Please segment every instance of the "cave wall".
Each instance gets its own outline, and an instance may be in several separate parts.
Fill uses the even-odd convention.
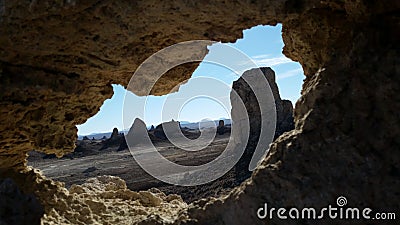
[[[0,1],[0,91],[1,95],[0,148],[0,167],[6,168],[13,167],[24,168],[25,153],[33,148],[39,151],[60,155],[73,151],[76,134],[76,129],[74,125],[83,123],[97,112],[104,101],[112,96],[111,84],[127,85],[136,68],[150,55],[163,48],[179,42],[200,39],[209,39],[217,41],[232,42],[242,37],[242,30],[260,24],[276,24],[277,14],[283,15],[284,1],[263,1],[250,3],[244,2],[233,2],[228,4],[224,1],[174,1],[88,1]],[[186,64],[173,69],[159,80],[151,93],[157,95],[168,93],[172,87],[189,78],[197,64]],[[242,8],[240,12],[233,13],[232,9]]]
[[[26,152],[32,149],[59,155],[72,151],[76,137],[75,125],[83,122],[98,111],[103,101],[112,95],[111,83],[126,85],[134,71],[141,62],[157,50],[180,41],[199,39],[233,42],[242,36],[242,30],[260,24],[274,25],[279,21],[283,26],[284,54],[293,60],[300,62],[307,77],[303,85],[302,96],[296,104],[294,130],[280,137],[272,144],[268,156],[248,181],[226,197],[202,201],[181,210],[186,222],[204,224],[258,224],[267,222],[256,219],[256,209],[267,202],[275,206],[324,206],[335,201],[339,195],[345,195],[353,205],[398,212],[399,184],[399,100],[400,82],[398,74],[399,56],[398,48],[400,3],[396,1],[341,0],[323,1],[167,1],[163,2],[153,1],[29,1],[18,0],[14,1],[0,1],[0,173],[2,177],[11,177],[25,193],[35,193],[44,208],[44,220],[56,217],[69,218],[70,211],[79,211],[79,206],[71,203],[77,201],[59,183],[48,180],[25,166]],[[170,71],[154,88],[152,94],[163,94],[180,82],[187,79],[196,66],[191,64]],[[182,217],[176,217],[176,223],[183,222]]]
[[[197,218],[196,222],[200,224],[262,224],[270,222],[274,224],[314,224],[314,220],[279,220],[276,215],[272,221],[258,219],[256,211],[266,203],[271,207],[301,208],[306,207],[314,207],[320,209],[329,205],[336,206],[336,199],[340,196],[346,196],[349,206],[363,208],[368,207],[376,211],[399,212],[399,204],[392,199],[399,199],[400,175],[400,156],[399,152],[400,140],[399,113],[400,99],[396,93],[400,92],[399,63],[399,51],[396,37],[399,37],[399,16],[395,13],[400,8],[383,9],[382,2],[374,4],[366,1],[346,2],[329,9],[313,9],[301,14],[296,18],[283,21],[284,54],[295,60],[299,60],[307,74],[302,90],[302,95],[295,107],[295,130],[284,134],[273,143],[267,156],[260,167],[255,171],[250,179],[225,198],[200,202],[189,209],[192,218]],[[369,222],[349,220],[339,224],[364,224]],[[337,220],[321,220],[325,224],[337,224]],[[379,221],[384,225],[390,221]]]

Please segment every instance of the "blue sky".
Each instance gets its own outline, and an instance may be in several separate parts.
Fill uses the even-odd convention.
[[[164,121],[169,121],[173,118],[174,120],[195,122],[206,118],[211,119],[230,118],[230,106],[229,95],[233,80],[234,81],[240,77],[232,71],[221,66],[206,62],[202,62],[193,74],[191,79],[185,84],[181,85],[178,92],[163,96],[157,96],[139,97],[127,91],[120,85],[113,85],[114,93],[113,97],[105,101],[99,112],[83,124],[78,126],[78,135],[85,135],[94,133],[109,132],[115,127],[121,130],[128,128],[135,118],[138,117],[145,121],[147,125],[156,125]],[[282,99],[288,99],[295,103],[300,96],[300,92],[304,77],[302,68],[299,63],[291,61],[282,54],[283,43],[281,35],[281,24],[275,26],[257,26],[244,31],[244,38],[228,45],[236,48],[246,54],[259,66],[269,66],[276,72],[276,78],[280,93]],[[219,46],[216,44],[209,47],[209,52],[205,59],[216,57],[220,57],[221,53]],[[132,109],[130,115],[123,115],[123,110],[124,100],[126,105],[129,100],[129,105]],[[135,107],[135,102],[146,100],[145,108]],[[248,65],[243,65],[243,71],[250,69],[254,66],[246,67]]]

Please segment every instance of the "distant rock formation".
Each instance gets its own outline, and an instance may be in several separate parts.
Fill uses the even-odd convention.
[[[119,134],[118,128],[114,128],[111,135],[110,139],[112,139],[115,138],[113,139],[118,138]]]
[[[147,130],[146,125],[141,119],[137,118],[134,121],[134,122],[128,133],[125,137],[128,141],[125,141],[125,144],[127,144],[130,146],[134,146],[142,144],[145,144],[150,142],[149,135]]]
[[[275,80],[275,73],[270,67],[264,67],[257,69],[252,69],[245,72],[243,74],[237,81],[233,82],[232,88],[239,96],[242,100],[247,110],[250,126],[250,134],[246,149],[240,160],[236,165],[235,169],[238,182],[241,182],[249,177],[251,173],[248,169],[248,167],[258,142],[261,130],[261,117],[259,104],[254,93],[243,77],[251,78],[249,77],[259,76],[259,69],[263,73],[269,83],[275,101],[276,113],[276,127],[274,137],[275,139],[285,132],[294,129],[293,108],[292,103],[288,100],[282,100],[279,94],[278,87]],[[235,118],[234,107],[239,107],[235,101],[233,101],[231,93],[232,113],[232,119],[233,123],[240,118]]]
[[[118,151],[122,151],[129,148],[128,147],[128,146],[126,142],[125,136],[123,136],[119,146],[117,150]]]
[[[154,136],[162,140],[167,140],[167,137],[165,133],[165,130],[171,130],[175,128],[180,128],[180,123],[178,121],[170,120],[172,121],[165,122],[158,125],[156,127],[154,131]]]
[[[136,118],[132,126],[128,132],[127,135],[122,137],[123,138],[121,142],[117,151],[121,151],[127,149],[128,149],[128,143],[131,147],[144,144],[149,143],[148,141],[150,137],[150,141],[157,141],[157,139],[154,135],[154,131],[156,130],[153,125],[149,131],[148,132],[146,124],[141,119],[137,118]]]
[[[180,132],[186,137],[190,139],[195,139],[199,137],[200,133],[196,131],[190,131],[190,129],[181,128],[179,121],[172,120],[167,122],[163,122],[155,127],[153,125],[148,131],[146,124],[140,119],[136,118],[131,128],[126,136],[122,136],[119,147],[116,151],[121,151],[127,149],[128,145],[125,138],[129,138],[129,145],[132,146],[140,145],[145,143],[149,143],[146,140],[148,137],[152,143],[163,142],[169,142],[167,135],[165,134],[165,130]],[[230,128],[225,126],[225,132],[230,132]],[[172,137],[176,134],[172,133],[168,137]]]
[[[217,129],[217,133],[220,135],[222,135],[226,132],[227,128],[226,128],[224,120],[219,120],[219,123]]]
[[[119,132],[117,128],[114,128],[112,132],[111,137],[108,139],[103,141],[103,146],[99,149],[102,150],[107,149],[107,148],[120,146],[120,144],[123,140],[123,135],[121,134],[119,134]]]
[[[149,130],[150,131],[156,130],[155,129],[154,124],[153,126],[152,124]]]

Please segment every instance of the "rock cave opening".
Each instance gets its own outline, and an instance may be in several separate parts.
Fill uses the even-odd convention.
[[[89,178],[106,175],[121,177],[130,189],[136,191],[158,188],[167,194],[179,194],[185,201],[190,202],[206,197],[224,195],[251,176],[248,166],[260,134],[260,109],[257,105],[257,101],[251,89],[241,77],[252,74],[255,66],[243,65],[241,72],[203,61],[193,73],[191,78],[178,86],[178,92],[160,96],[148,96],[140,97],[128,91],[122,85],[112,85],[114,93],[111,99],[106,100],[98,113],[84,123],[78,126],[78,138],[74,152],[65,155],[59,159],[53,154],[49,155],[33,151],[29,152],[28,165],[38,168],[49,178],[65,183],[68,189],[73,185],[85,183]],[[224,150],[231,137],[231,95],[233,89],[242,99],[248,112],[250,125],[250,138],[246,149],[238,163],[227,174],[208,184],[201,185],[189,189],[183,186],[171,185],[156,179],[144,171],[134,160],[131,155],[125,138],[132,125],[124,125],[120,118],[124,116],[121,108],[128,97],[137,101],[146,97],[146,105],[143,116],[140,120],[144,125],[151,140],[161,154],[175,163],[190,166],[197,166],[211,161],[218,157]],[[304,75],[300,64],[292,61],[282,54],[283,43],[281,33],[282,26],[278,24],[277,26],[257,26],[243,31],[243,38],[229,45],[242,51],[254,62],[268,81],[275,100],[276,114],[277,119],[274,140],[283,133],[294,129],[293,113],[295,101],[299,98]],[[185,137],[195,141],[204,132],[214,127],[215,136],[208,146],[194,154],[188,153],[172,144],[163,132],[163,127],[177,123]],[[220,54],[218,49],[212,45],[206,57],[212,54]],[[131,122],[141,113],[133,110],[132,114],[128,116]],[[166,102],[171,103],[172,109],[168,109]],[[134,131],[141,134],[145,131]],[[173,107],[178,104],[180,108]]]
[[[400,156],[398,152],[400,129],[398,125],[399,93],[400,82],[398,74],[399,54],[398,47],[400,2],[385,0],[379,1],[359,0],[331,1],[167,1],[163,2],[143,1],[15,1],[0,1],[0,87],[1,91],[0,186],[0,223],[24,224],[28,222],[40,224],[243,224],[312,224],[313,220],[297,218],[283,221],[279,216],[262,219],[257,212],[264,206],[308,208],[312,206],[320,209],[328,205],[339,205],[338,196],[347,198],[348,206],[369,207],[375,212],[391,212],[398,215]],[[283,51],[290,59],[300,62],[306,75],[301,95],[295,106],[295,129],[280,136],[270,146],[268,155],[246,181],[242,183],[227,195],[204,199],[187,204],[177,195],[167,195],[155,189],[139,192],[130,191],[122,179],[111,176],[90,177],[84,184],[66,189],[63,184],[26,165],[27,153],[33,149],[48,154],[64,155],[73,152],[77,129],[74,125],[83,123],[97,112],[104,101],[112,96],[112,84],[127,85],[131,73],[151,54],[174,43],[203,38],[229,43],[241,37],[242,30],[258,24],[275,25],[282,22],[282,34],[285,45]],[[190,65],[172,72],[155,87],[154,94],[163,95],[168,89],[191,76],[195,66]],[[362,220],[322,218],[322,224],[347,224],[372,222],[369,217]],[[373,220],[385,224],[395,221]],[[55,169],[63,168],[54,164]]]

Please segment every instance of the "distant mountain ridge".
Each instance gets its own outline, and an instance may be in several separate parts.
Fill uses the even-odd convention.
[[[85,136],[89,138],[90,139],[92,139],[94,137],[96,139],[100,139],[104,137],[102,136],[106,136],[106,138],[110,138],[110,137],[112,133],[113,132],[107,132],[105,133],[94,133],[87,135],[78,135],[78,140],[82,140]]]
[[[93,136],[95,139],[102,139],[104,135],[106,138],[110,138],[112,133],[113,132],[105,132],[103,133],[94,133],[87,135],[78,135],[78,140],[82,140],[85,136],[92,140]],[[184,121],[180,121],[180,124],[182,128],[186,127],[190,129],[199,129],[199,123],[201,122],[194,122]],[[221,120],[224,120],[225,125],[227,125],[231,124],[231,119],[221,118]],[[219,120],[214,120],[214,122],[218,127]],[[151,125],[146,128],[150,129]],[[203,128],[208,128],[212,126],[207,126],[209,127],[205,127]],[[123,132],[122,130],[121,132]]]
[[[182,121],[184,122],[180,122],[180,124],[182,128],[186,127],[190,129],[199,129],[199,123],[201,122],[188,122]],[[227,125],[231,124],[231,119],[222,119],[220,120],[224,120],[225,125]],[[218,126],[219,120],[214,120],[214,124],[215,122],[216,126]],[[208,126],[204,127],[204,124],[203,126],[204,128],[208,128],[212,126]]]

